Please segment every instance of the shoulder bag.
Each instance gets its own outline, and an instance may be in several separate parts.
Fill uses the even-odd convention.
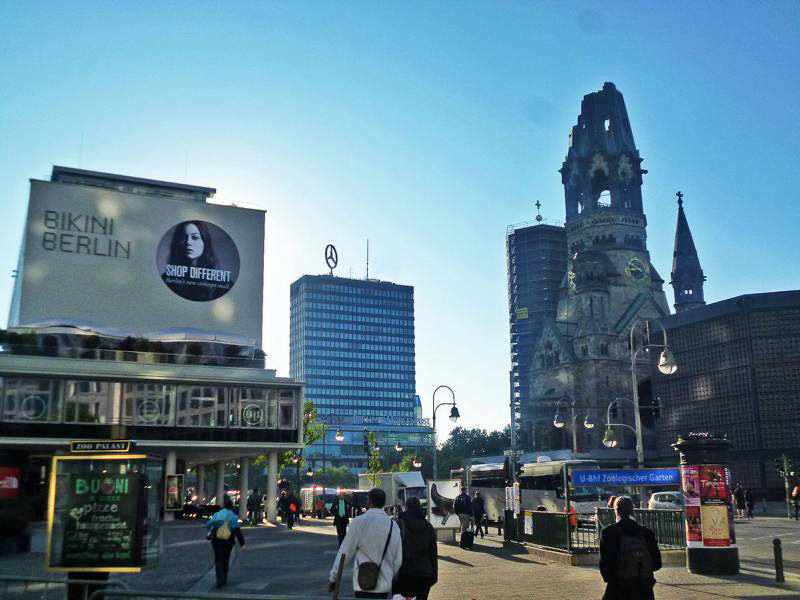
[[[364,591],[370,591],[375,589],[377,585],[381,565],[387,551],[393,529],[394,521],[392,520],[390,524],[390,529],[383,551],[380,563],[369,562],[365,562],[358,565],[358,586]]]

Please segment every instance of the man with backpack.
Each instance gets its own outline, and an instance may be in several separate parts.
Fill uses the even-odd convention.
[[[419,499],[411,496],[406,503],[406,511],[401,514],[397,520],[401,532],[402,542],[402,564],[395,582],[393,591],[400,594],[405,598],[414,598],[418,600],[428,600],[430,588],[438,581],[438,549],[435,531],[432,526],[427,520]]]
[[[654,533],[649,529],[638,524],[633,518],[634,508],[631,499],[627,497],[618,497],[615,502],[616,523],[608,526],[601,531],[599,571],[607,585],[602,600],[654,600],[653,588],[656,582],[653,573],[661,568],[662,562]]]

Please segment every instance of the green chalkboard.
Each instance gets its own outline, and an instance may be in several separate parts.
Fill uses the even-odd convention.
[[[51,482],[48,565],[51,570],[78,571],[139,571],[146,560],[145,538],[148,522],[147,516],[149,479],[146,457],[140,455],[136,457],[106,456],[54,457]]]

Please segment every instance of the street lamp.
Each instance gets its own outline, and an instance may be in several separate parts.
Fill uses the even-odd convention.
[[[678,366],[673,355],[669,349],[666,330],[658,320],[644,319],[635,321],[631,328],[630,333],[631,373],[635,425],[637,461],[639,469],[644,465],[644,454],[641,418],[639,406],[638,387],[636,372],[636,360],[640,351],[651,348],[662,348],[658,361],[658,370],[665,375],[671,375],[678,371]],[[654,344],[650,342],[650,323],[656,323],[663,333],[663,344]],[[645,326],[646,337],[645,342],[641,347],[635,349],[635,330],[640,323]]]
[[[402,452],[403,448],[400,443],[399,441],[398,441],[395,446],[395,451],[399,453],[400,452]]]
[[[575,410],[577,405],[575,399],[569,400],[570,409],[572,440],[572,452],[577,454],[577,420],[578,416]],[[557,428],[561,429],[565,427],[566,423],[563,416],[561,414],[560,407],[563,402],[564,404],[566,400],[560,399],[557,404],[556,410],[556,414],[553,421],[553,425]],[[594,426],[594,422],[588,414],[584,419],[583,426],[587,429],[592,429]]]
[[[603,440],[604,445],[609,448],[613,448],[617,446],[619,442],[617,436],[611,427],[624,427],[634,432],[638,440],[638,434],[635,428],[625,423],[611,423],[611,410],[613,406],[619,403],[619,401],[624,400],[633,404],[633,401],[624,397],[617,397],[609,403],[607,410],[606,429]],[[640,462],[639,466],[642,466]]]
[[[454,422],[461,416],[456,406],[455,395],[452,389],[448,386],[444,385],[439,385],[434,391],[432,397],[432,405],[433,409],[432,414],[432,426],[434,439],[433,458],[433,480],[438,478],[436,431],[436,410],[443,405],[451,405],[450,420]],[[452,396],[452,401],[448,402],[443,402],[436,406],[435,399],[436,392],[442,388],[444,388],[449,390]]]
[[[415,456],[412,461],[412,466],[415,468],[419,468],[423,465],[422,464],[421,460],[417,457]]]
[[[306,472],[306,475],[309,477],[313,477],[314,473],[312,467],[309,467]]]
[[[340,428],[338,429],[335,435],[335,438],[337,442],[342,442],[344,439],[344,435]]]

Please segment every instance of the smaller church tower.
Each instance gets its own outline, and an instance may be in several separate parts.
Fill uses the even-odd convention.
[[[675,237],[671,278],[675,300],[674,305],[676,312],[680,312],[705,305],[703,285],[706,278],[701,267],[690,229],[683,208],[683,195],[680,191],[676,194],[678,198],[678,216]]]

